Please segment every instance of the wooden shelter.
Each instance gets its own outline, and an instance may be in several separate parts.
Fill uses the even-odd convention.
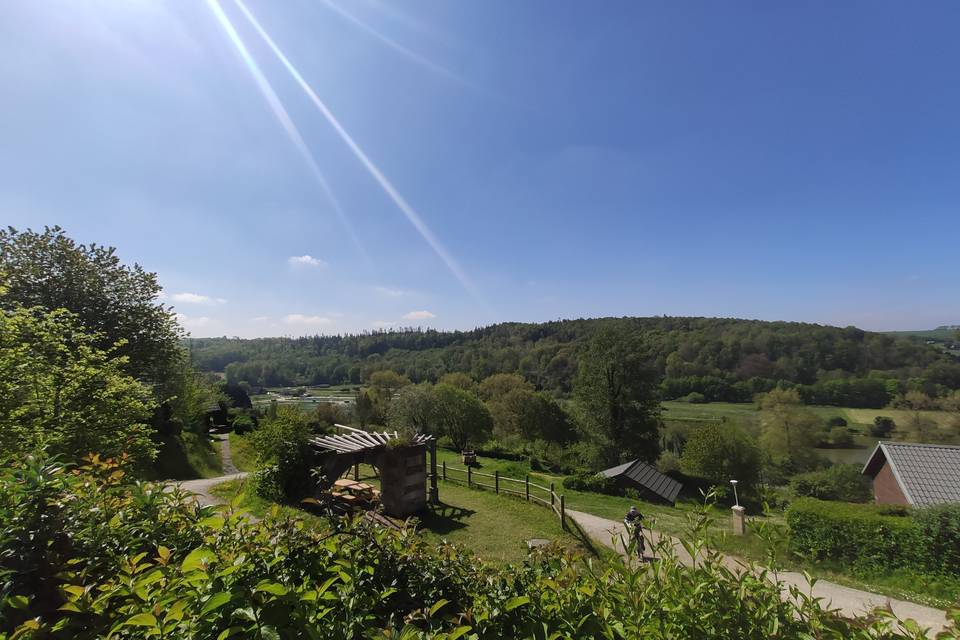
[[[317,454],[321,476],[318,488],[323,491],[329,490],[337,479],[352,467],[364,463],[369,464],[377,470],[381,479],[381,500],[386,514],[397,517],[406,517],[421,510],[426,506],[427,496],[426,479],[430,478],[429,500],[434,504],[439,502],[436,467],[436,440],[427,434],[416,434],[411,442],[402,444],[395,442],[398,438],[398,432],[368,432],[342,425],[334,425],[347,433],[314,437],[310,442]],[[430,453],[430,474],[426,468],[426,453]]]
[[[618,487],[636,489],[644,499],[656,502],[662,502],[673,505],[682,488],[682,484],[660,472],[651,465],[639,460],[634,460],[600,472],[600,475],[614,479]]]

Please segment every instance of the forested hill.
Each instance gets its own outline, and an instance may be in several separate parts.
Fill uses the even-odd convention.
[[[225,371],[229,381],[266,386],[360,383],[373,370],[387,368],[403,373],[414,381],[434,381],[447,372],[465,372],[478,380],[498,372],[519,372],[538,387],[559,394],[569,393],[576,370],[578,353],[598,327],[609,325],[641,332],[650,362],[662,379],[666,398],[702,393],[707,400],[746,400],[781,381],[799,385],[810,402],[872,406],[909,387],[920,387],[933,395],[960,387],[960,361],[917,340],[864,331],[853,327],[839,328],[804,323],[704,318],[655,317],[564,320],[544,323],[502,323],[470,331],[398,330],[353,335],[250,339],[191,339],[189,344],[195,365],[204,370]]]

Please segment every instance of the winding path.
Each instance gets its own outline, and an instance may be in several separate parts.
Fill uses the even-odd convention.
[[[895,615],[902,620],[912,619],[922,626],[928,628],[931,636],[947,627],[945,611],[844,586],[818,579],[812,589],[813,597],[822,598],[824,605],[837,609],[845,616],[853,617],[868,614],[875,608],[889,606]],[[624,532],[624,524],[586,513],[567,509],[565,514],[573,519],[587,535],[596,541],[620,553],[625,554],[620,537]],[[663,535],[645,528],[644,534],[654,547],[664,538],[669,541],[678,557],[685,565],[692,565],[692,558],[677,538]],[[787,588],[792,585],[807,593],[811,593],[811,586],[802,573],[783,571],[777,576]],[[735,571],[743,571],[746,565],[740,560],[732,556],[724,556],[724,565]],[[790,598],[789,593],[785,589],[783,597]]]

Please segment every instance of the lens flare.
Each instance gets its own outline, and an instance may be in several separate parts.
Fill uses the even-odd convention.
[[[225,13],[217,0],[207,0],[208,5],[243,60],[254,79],[260,91],[268,103],[275,116],[311,171],[364,261],[372,268],[372,262],[360,243],[343,209],[299,131],[271,85],[252,56],[227,15]]]
[[[343,18],[397,52],[418,64],[436,73],[476,91],[483,90],[448,69],[411,50],[378,31],[331,0],[319,0]]]
[[[233,0],[252,25],[315,105],[324,117],[388,196],[401,211],[467,292],[483,304],[482,297],[467,277],[457,262],[436,237],[417,212],[413,209],[349,134],[272,39],[241,0]]]

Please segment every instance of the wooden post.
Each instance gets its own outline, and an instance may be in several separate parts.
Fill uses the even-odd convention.
[[[433,504],[439,504],[439,500],[436,457],[436,440],[431,440],[429,451],[430,459],[430,502]]]
[[[562,495],[560,495],[560,515],[561,525],[564,530],[566,530],[565,513],[565,497]]]
[[[553,482],[551,482],[550,485],[550,495],[551,507],[552,509],[555,505],[555,499],[556,495],[555,493],[554,486],[555,486]]]
[[[499,494],[499,486],[500,482],[499,471],[495,469],[495,493]]]
[[[442,463],[442,479],[447,482],[447,471],[445,459]]]
[[[355,461],[354,466],[354,480],[359,481],[360,477],[359,466],[360,466],[358,461]]]
[[[467,468],[467,473],[468,487],[472,487],[472,467],[468,465]]]
[[[529,475],[525,475],[525,497],[528,502],[530,499],[530,484]]]

